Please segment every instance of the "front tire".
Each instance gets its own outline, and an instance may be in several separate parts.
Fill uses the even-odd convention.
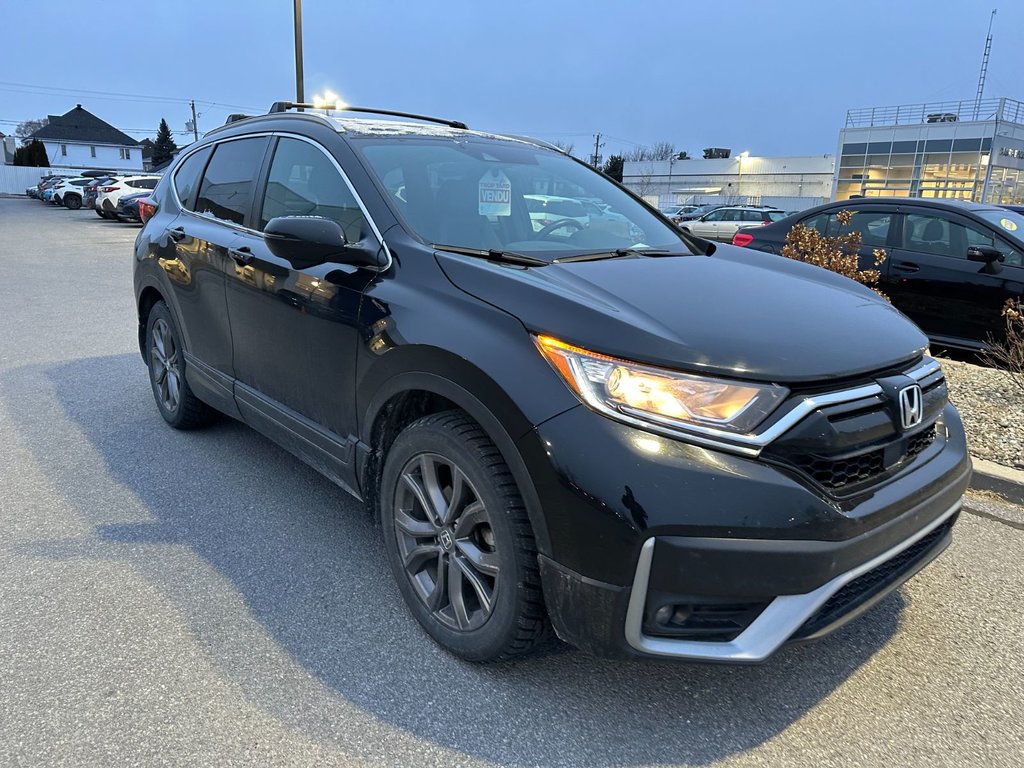
[[[151,308],[146,327],[146,349],[150,381],[158,409],[166,422],[174,428],[186,430],[206,426],[214,414],[213,410],[194,395],[185,377],[185,360],[179,333],[173,318],[165,302],[159,301]]]
[[[532,529],[519,490],[500,452],[480,427],[461,411],[449,411],[424,417],[407,427],[394,442],[385,461],[381,483],[381,521],[389,563],[409,610],[430,636],[449,652],[471,661],[492,661],[524,655],[546,643],[552,635],[542,597],[536,550]]]

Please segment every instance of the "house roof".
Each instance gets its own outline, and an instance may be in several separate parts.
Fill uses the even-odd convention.
[[[76,143],[93,143],[129,146],[138,146],[137,141],[94,115],[78,104],[75,108],[62,115],[48,115],[48,124],[33,133],[31,138],[55,140]]]

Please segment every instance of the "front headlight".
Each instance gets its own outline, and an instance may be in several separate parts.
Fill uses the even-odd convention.
[[[613,417],[624,414],[658,424],[703,432],[749,433],[769,416],[789,392],[784,387],[725,380],[668,370],[607,356],[570,345],[548,336],[535,336],[535,343],[542,354],[573,390],[591,407]]]

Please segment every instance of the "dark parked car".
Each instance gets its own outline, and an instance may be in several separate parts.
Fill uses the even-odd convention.
[[[1024,214],[1024,205],[1017,205],[1008,204],[999,206],[1001,207],[1019,214]]]
[[[96,178],[87,185],[84,189],[83,207],[93,209],[99,192],[102,187],[116,181],[116,177],[112,176],[102,176]]]
[[[862,234],[861,269],[873,268],[872,252],[879,247],[889,255],[881,267],[881,290],[937,344],[978,351],[991,339],[1005,339],[1005,323],[1000,315],[1007,299],[1024,297],[1024,216],[999,206],[949,200],[923,199],[866,198],[833,203],[806,210],[771,225],[740,230],[733,239],[733,244],[779,254],[791,227],[799,223],[831,236],[855,230]],[[856,212],[848,228],[840,225],[836,214],[844,209]]]
[[[707,214],[719,208],[725,207],[725,204],[704,204],[696,206],[693,210],[671,217],[676,221],[692,221],[698,219]]]
[[[139,201],[148,198],[153,192],[148,191],[123,196],[119,199],[118,203],[113,212],[114,217],[121,221],[141,221],[141,216],[139,210]]]
[[[759,662],[787,642],[818,637],[865,610],[935,557],[949,544],[971,469],[960,418],[948,401],[944,375],[919,330],[869,289],[829,272],[765,254],[691,239],[606,176],[538,141],[470,131],[462,123],[428,118],[405,122],[330,117],[277,104],[269,115],[231,122],[184,150],[157,186],[135,245],[134,278],[140,348],[160,415],[173,428],[200,428],[218,411],[250,424],[367,504],[380,521],[384,550],[409,611],[437,643],[468,660],[488,660],[524,654],[547,641],[550,633],[596,654],[735,662]],[[568,217],[534,228],[526,198],[551,189],[612,208],[630,223],[622,232]]]

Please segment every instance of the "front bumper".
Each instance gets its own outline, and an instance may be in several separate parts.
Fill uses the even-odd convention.
[[[546,512],[550,550],[540,557],[545,597],[555,629],[561,638],[597,655],[616,657],[640,656],[743,663],[763,661],[785,643],[821,636],[863,612],[927,564],[947,546],[971,472],[960,418],[950,405],[939,422],[941,439],[893,478],[853,498],[838,499],[773,465],[657,438],[578,408],[557,417],[535,430],[548,464],[530,469]],[[701,627],[693,631],[661,631],[654,618],[661,606],[687,606],[696,617],[704,608],[730,610],[731,631]]]

